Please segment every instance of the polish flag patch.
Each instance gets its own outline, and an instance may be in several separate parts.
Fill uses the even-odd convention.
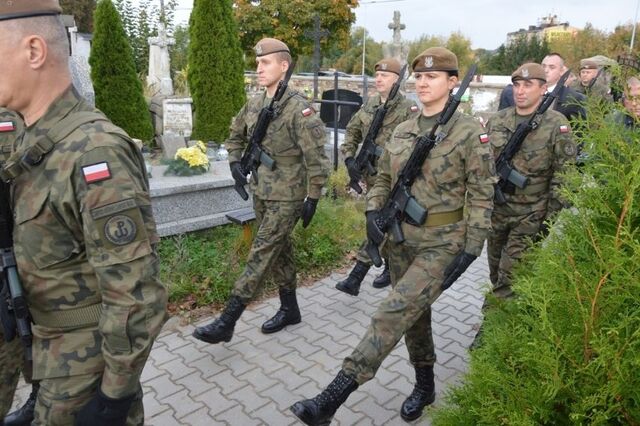
[[[315,110],[309,106],[302,111],[302,115],[306,117],[307,117],[315,113]]]
[[[560,131],[560,133],[568,133],[570,129],[569,130],[569,126],[565,125],[560,125],[559,129]]]
[[[16,129],[14,122],[10,121],[3,121],[5,122],[0,122],[0,132],[8,132],[15,131]]]
[[[87,184],[102,181],[111,178],[110,170],[107,162],[102,162],[92,165],[83,167],[82,170],[85,181]]]
[[[490,139],[488,134],[484,133],[480,135],[479,134],[479,139],[482,144],[488,143]]]
[[[419,110],[418,106],[414,105],[410,107],[410,111],[413,112],[418,112]]]

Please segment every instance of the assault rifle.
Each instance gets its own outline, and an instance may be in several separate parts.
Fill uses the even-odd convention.
[[[250,172],[255,182],[259,181],[257,169],[262,164],[269,170],[273,170],[276,164],[274,159],[262,148],[262,142],[266,134],[269,125],[272,120],[277,114],[275,104],[282,98],[286,91],[295,67],[295,63],[291,63],[288,69],[284,79],[279,82],[277,89],[269,105],[263,108],[260,112],[248,145],[244,152],[240,162],[240,166],[244,179],[234,177],[235,181],[234,188],[244,201],[248,199],[248,194],[244,188],[247,183],[246,177]]]
[[[538,107],[529,120],[519,124],[502,151],[496,160],[496,170],[499,180],[495,187],[495,202],[500,205],[507,203],[504,194],[513,194],[516,187],[523,189],[528,185],[529,179],[518,172],[511,164],[512,159],[520,149],[525,139],[529,133],[537,128],[538,124],[536,120],[541,115],[550,107],[557,98],[567,79],[570,74],[570,70],[567,70],[561,77],[557,83],[553,91],[544,95]]]
[[[446,125],[455,112],[477,69],[477,65],[473,64],[465,76],[455,95],[450,94],[446,105],[429,133],[418,137],[415,142],[415,146],[407,162],[399,173],[397,180],[384,207],[376,213],[375,221],[367,221],[367,229],[368,241],[366,250],[372,261],[377,266],[382,266],[382,260],[379,251],[379,246],[382,242],[386,233],[391,231],[395,243],[400,245],[405,239],[400,225],[403,220],[415,225],[423,225],[429,212],[417,202],[410,192],[411,187],[415,180],[422,172],[423,165],[430,152],[446,135],[436,132],[440,126]]]
[[[369,128],[361,148],[353,163],[353,168],[360,177],[366,170],[370,176],[375,176],[377,173],[375,166],[376,159],[381,156],[383,149],[375,143],[377,137],[379,132],[382,127],[384,119],[390,107],[390,103],[394,100],[398,92],[407,69],[407,64],[405,64],[400,72],[398,80],[394,83],[384,104],[378,107],[375,112],[374,117]],[[355,190],[358,194],[362,194],[362,189],[359,184],[359,180],[352,177],[348,185]]]
[[[21,340],[25,348],[25,359],[32,360],[31,348],[32,344],[32,338],[29,312],[17,272],[13,246],[12,230],[13,224],[9,201],[9,185],[0,179],[0,319],[3,329],[5,341],[9,342],[18,336]]]

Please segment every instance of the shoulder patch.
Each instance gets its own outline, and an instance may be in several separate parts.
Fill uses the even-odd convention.
[[[11,121],[0,121],[0,133],[11,132],[16,130],[15,122]]]
[[[107,162],[102,162],[95,164],[91,165],[82,167],[82,171],[84,179],[87,184],[94,183],[109,179],[111,178],[111,173]]]
[[[560,133],[568,133],[570,130],[569,126],[565,125],[560,125],[559,128]]]
[[[562,146],[563,151],[566,156],[571,157],[575,157],[577,153],[577,149],[575,144],[571,141],[565,141]]]
[[[479,135],[479,139],[481,144],[485,144],[489,142],[490,140],[489,135],[486,133],[484,133]]]
[[[107,220],[104,226],[104,235],[109,242],[117,246],[120,246],[128,244],[134,240],[137,234],[137,227],[134,220],[128,216],[123,214],[116,215]]]
[[[410,111],[415,113],[419,111],[419,109],[417,105],[413,105],[410,107]]]
[[[302,111],[302,115],[306,117],[307,117],[315,113],[315,110],[311,107],[307,107]]]

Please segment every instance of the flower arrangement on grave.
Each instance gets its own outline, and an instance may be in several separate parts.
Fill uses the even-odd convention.
[[[206,173],[209,169],[210,164],[206,152],[206,145],[201,141],[197,141],[197,143],[191,147],[178,149],[173,160],[169,161],[169,166],[164,175],[191,176]]]

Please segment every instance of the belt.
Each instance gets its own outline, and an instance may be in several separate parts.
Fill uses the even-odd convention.
[[[271,156],[271,157],[275,162],[277,168],[277,165],[281,165],[290,166],[300,164],[302,164],[302,156],[297,155],[299,156]]]
[[[70,329],[98,325],[102,311],[102,303],[95,304],[79,308],[55,311],[43,312],[32,309],[30,313],[35,324],[53,328]]]
[[[447,225],[456,223],[463,219],[463,208],[454,211],[438,213],[429,213],[425,222],[425,227],[433,227]]]
[[[548,188],[548,182],[542,182],[537,184],[531,184],[526,186],[522,189],[518,187],[515,187],[514,195],[531,195],[540,193],[546,191]]]

